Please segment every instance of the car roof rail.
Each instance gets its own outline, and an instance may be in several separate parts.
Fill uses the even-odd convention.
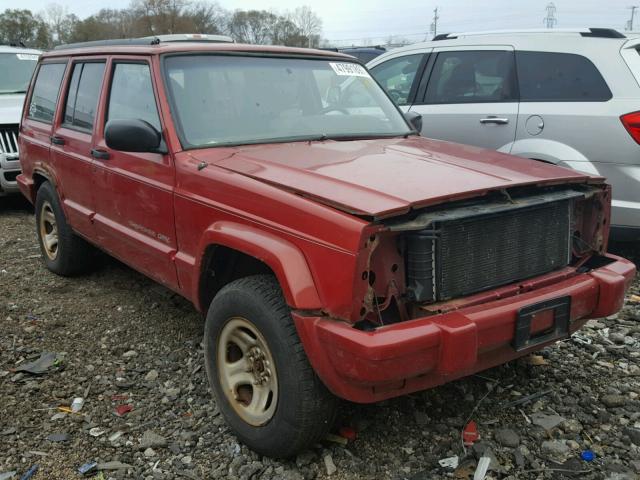
[[[169,35],[148,36],[148,37],[101,40],[64,44],[54,47],[54,50],[63,50],[81,48],[109,46],[144,46],[157,45],[161,43],[193,42],[200,43],[233,43],[233,38],[223,35],[195,34],[169,34]]]
[[[589,28],[589,32],[581,32],[581,36],[586,37],[609,38],[628,38],[623,34],[615,29],[609,28]]]
[[[511,30],[478,31],[472,32],[448,33],[439,34],[434,37],[432,41],[448,40],[462,37],[486,35],[531,34],[562,34],[573,33],[584,37],[601,38],[615,38],[617,39],[626,38],[626,36],[615,29],[609,28],[569,28],[567,29],[533,29]]]

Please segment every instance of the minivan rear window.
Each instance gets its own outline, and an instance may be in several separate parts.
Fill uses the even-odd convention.
[[[52,123],[62,80],[66,67],[66,63],[47,63],[40,66],[31,98],[28,113],[28,118],[48,123]]]
[[[527,51],[518,51],[516,55],[517,70],[520,94],[520,101],[525,102],[571,102],[606,101],[612,98],[611,92],[604,79],[594,64],[587,58],[577,54]]]

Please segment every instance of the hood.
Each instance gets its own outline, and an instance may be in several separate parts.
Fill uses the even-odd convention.
[[[15,124],[19,124],[21,116],[25,95],[26,94],[0,94],[0,125]]]
[[[196,150],[189,152],[195,159],[286,189],[347,212],[365,216],[382,217],[405,212],[413,208],[439,203],[443,201],[481,195],[489,191],[531,184],[542,185],[585,182],[591,177],[572,170],[479,148],[418,137],[410,138],[343,141],[302,142]]]

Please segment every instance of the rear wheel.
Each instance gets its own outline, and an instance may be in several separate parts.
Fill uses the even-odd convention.
[[[259,453],[274,457],[290,457],[323,438],[333,423],[338,401],[324,386],[311,367],[296,332],[289,309],[284,300],[277,281],[272,275],[259,275],[240,279],[228,284],[216,295],[207,314],[204,343],[207,374],[219,408],[228,423],[240,440]]]
[[[67,222],[55,189],[49,182],[44,182],[37,191],[35,209],[37,230],[40,247],[46,267],[51,271],[59,275],[68,276],[84,272],[90,269],[93,265],[95,249],[81,238],[74,234]]]

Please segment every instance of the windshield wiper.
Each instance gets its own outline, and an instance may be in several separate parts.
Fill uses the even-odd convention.
[[[0,94],[11,94],[26,93],[26,90],[15,90],[11,91],[0,91]]]
[[[382,134],[342,134],[330,135],[324,134],[320,140],[350,141],[355,140],[380,139],[383,139],[401,137],[407,138],[408,135],[416,134],[413,132],[408,132],[406,133]]]

